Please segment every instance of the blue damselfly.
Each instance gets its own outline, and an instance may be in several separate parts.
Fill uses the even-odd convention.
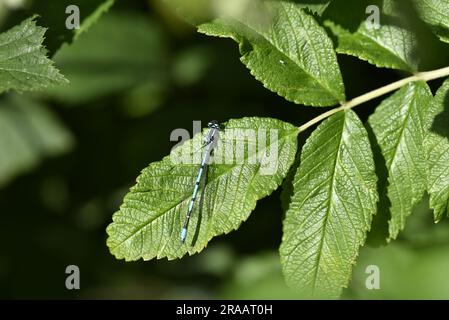
[[[193,193],[188,207],[188,211],[186,215],[180,237],[181,239],[181,243],[184,243],[186,239],[188,230],[188,226],[194,206],[198,193],[200,184],[204,174],[206,172],[210,157],[216,144],[218,140],[220,127],[217,121],[210,121],[208,124],[209,131],[207,133],[204,139],[203,145],[205,148],[202,159],[198,174],[196,179]],[[200,200],[200,205],[202,202]]]

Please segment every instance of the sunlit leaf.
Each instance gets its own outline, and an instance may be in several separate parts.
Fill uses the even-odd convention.
[[[29,18],[17,26],[4,33],[0,34],[0,93],[12,89],[20,91],[35,90],[41,89],[53,84],[67,83],[67,81],[53,65],[53,62],[46,57],[47,52],[42,44],[46,29],[36,25],[35,18]]]
[[[416,204],[421,200],[426,188],[426,163],[423,148],[423,142],[426,130],[426,119],[432,95],[426,83],[422,82],[415,82],[406,86],[382,102],[376,109],[375,113],[369,117],[369,121],[383,154],[388,172],[388,196],[391,203],[391,219],[389,224],[390,238],[396,238],[400,230],[404,228],[406,219],[411,213]]]
[[[350,278],[352,266],[355,262],[359,248],[364,242],[376,209],[376,203],[378,199],[374,161],[367,133],[361,122],[353,111],[339,112],[323,122],[311,135],[303,148],[300,165],[293,182],[294,189],[290,204],[283,225],[284,234],[280,251],[284,274],[289,285],[309,295],[334,298],[339,296],[343,287],[347,286]]]
[[[274,119],[262,118],[245,118],[238,120],[230,120],[221,134],[219,140],[222,146],[229,146],[237,156],[238,140],[244,147],[245,153],[242,161],[232,161],[227,164],[211,164],[204,191],[204,199],[202,211],[198,203],[194,208],[185,245],[180,242],[180,233],[192,194],[199,165],[191,164],[176,164],[173,160],[173,155],[185,152],[189,154],[201,144],[202,135],[198,134],[193,139],[186,142],[161,161],[150,164],[137,179],[137,183],[126,196],[120,209],[113,217],[113,222],[106,228],[109,236],[107,243],[110,250],[118,259],[137,260],[141,258],[147,260],[166,257],[170,259],[180,258],[186,254],[193,254],[201,251],[213,237],[230,232],[238,228],[242,222],[246,220],[254,209],[258,200],[268,195],[278,187],[287,174],[295,156],[296,150],[297,128],[289,124]],[[264,162],[258,157],[268,152],[273,158],[267,163],[272,171],[264,171]],[[260,131],[269,138],[264,143],[260,140]]]
[[[316,106],[329,106],[345,100],[343,83],[332,42],[322,27],[317,23],[313,17],[307,14],[296,4],[284,2],[268,1],[239,15],[227,16],[199,26],[199,32],[214,36],[231,38],[239,43],[242,62],[250,69],[251,73],[269,89],[291,101],[302,104]]]
[[[429,111],[430,119],[433,119],[424,141],[427,163],[427,191],[430,196],[430,207],[434,209],[434,217],[436,222],[449,214],[449,81],[448,79],[438,91],[432,103]]]
[[[402,15],[401,8],[397,8],[393,1],[389,0],[383,3],[383,7],[377,7],[380,15],[379,20],[369,19],[368,14],[364,17],[356,31],[352,32],[331,21],[326,21],[326,24],[338,38],[338,43],[337,52],[340,53],[355,56],[379,67],[398,69],[412,72],[417,70],[418,66],[417,47],[417,38],[405,19]],[[344,10],[344,4],[342,3],[341,9]]]
[[[423,20],[430,25],[437,36],[443,41],[449,43],[449,0],[412,0],[418,13]]]

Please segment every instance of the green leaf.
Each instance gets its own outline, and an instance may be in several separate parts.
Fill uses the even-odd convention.
[[[426,164],[423,149],[423,142],[426,130],[426,118],[432,96],[427,84],[423,82],[415,82],[406,86],[382,102],[376,109],[375,113],[369,117],[369,121],[384,157],[388,173],[388,182],[387,193],[391,203],[391,219],[389,223],[390,238],[395,239],[400,231],[404,228],[406,219],[411,213],[416,204],[422,199],[426,186],[426,175],[425,170]]]
[[[40,16],[40,23],[48,29],[46,44],[52,56],[65,43],[70,43],[78,38],[78,36],[86,31],[114,4],[115,0],[79,0],[75,1],[69,0],[62,0],[54,1],[48,0],[44,1],[33,1],[29,11]],[[66,21],[69,17],[70,14],[66,13],[66,8],[71,5],[75,5],[78,6],[80,13],[80,28],[71,30],[66,27]]]
[[[41,45],[44,39],[45,28],[37,26],[34,17],[24,21],[19,25],[0,35],[0,93],[12,89],[20,91],[35,90],[44,88],[52,84],[65,83],[67,81],[53,65],[52,61],[46,57],[47,50]]]
[[[378,199],[377,188],[377,181],[372,153],[366,130],[356,114],[350,111],[340,112],[325,120],[311,135],[303,148],[300,165],[293,182],[294,190],[284,223],[284,232],[280,251],[284,274],[289,285],[312,296],[336,298],[341,294],[342,288],[347,286],[359,248],[364,242],[376,209],[376,203]]]
[[[70,81],[70,86],[55,86],[47,90],[47,94],[63,103],[76,104],[85,103],[95,99],[117,93],[143,85],[147,87],[151,84],[155,91],[161,91],[166,87],[168,63],[166,58],[168,50],[166,36],[159,26],[153,21],[144,15],[127,13],[127,14],[112,12],[106,15],[87,32],[82,34],[74,44],[63,46],[53,58],[62,71]]]
[[[449,215],[449,80],[446,80],[437,93],[430,107],[429,114],[433,122],[430,129],[425,137],[424,144],[427,161],[427,190],[430,196],[430,206],[434,211],[434,217],[435,221],[440,221],[445,215]]]
[[[79,36],[83,33],[87,32],[98,20],[102,15],[109,11],[109,10],[113,5],[115,2],[115,0],[103,0],[103,2],[98,3],[96,8],[94,8],[92,13],[84,19],[79,29],[78,28],[75,32],[74,40],[77,40]]]
[[[355,32],[351,32],[345,29],[341,26],[330,21],[326,21],[325,24],[338,37],[338,46],[336,50],[339,53],[355,56],[379,67],[391,68],[413,72],[418,69],[418,62],[416,54],[417,50],[417,41],[416,36],[408,26],[405,20],[401,18],[391,1],[386,1],[382,9],[382,14],[380,18],[379,28],[373,28],[370,20],[366,19],[361,22],[358,28]]]
[[[217,19],[213,22],[200,25],[198,31],[208,35],[231,38],[240,44],[241,60],[250,69],[251,73],[269,89],[296,103],[315,106],[329,106],[345,100],[344,86],[332,42],[324,30],[313,18],[302,10],[299,5],[282,1],[267,1],[242,15]]]
[[[50,156],[58,155],[69,150],[73,144],[73,140],[72,136],[52,113],[45,106],[32,101],[25,97],[14,94],[9,94],[0,98],[0,186],[4,185],[17,175],[29,170],[35,166],[44,158]]]
[[[201,251],[213,237],[227,233],[238,228],[242,222],[246,220],[254,209],[257,201],[277,189],[287,174],[295,156],[297,145],[297,128],[289,124],[277,120],[265,118],[244,118],[237,120],[231,120],[226,124],[224,132],[221,132],[218,145],[214,155],[223,154],[223,146],[236,152],[238,140],[245,148],[244,161],[231,161],[231,164],[212,164],[209,169],[206,186],[200,192],[204,192],[203,208],[200,213],[198,202],[194,208],[185,245],[180,243],[180,233],[192,194],[199,165],[191,164],[176,164],[173,157],[183,153],[192,154],[192,150],[201,150],[200,146],[203,138],[201,134],[197,134],[193,139],[186,142],[161,161],[150,164],[137,179],[137,183],[126,196],[120,209],[113,217],[113,221],[107,228],[108,237],[107,244],[110,250],[118,259],[137,260],[141,258],[147,260],[166,257],[170,259],[180,258],[187,253],[193,254]],[[275,157],[267,164],[275,165],[271,173],[261,171],[265,166],[263,161],[250,161],[256,159],[256,150],[249,146],[256,146],[256,137],[263,132],[255,130],[265,130],[269,138],[266,145],[262,140],[257,141],[259,154],[268,152]],[[197,156],[201,157],[201,153],[195,152]],[[275,132],[278,138],[271,136]],[[255,132],[255,136],[251,136],[251,132]],[[245,139],[244,133],[248,133]]]
[[[214,7],[214,2],[210,0],[162,0],[165,4],[169,6],[176,14],[192,25],[197,25],[206,22],[210,21],[213,17],[216,10]],[[225,5],[234,1],[229,0],[215,3]]]
[[[316,0],[312,1],[308,0],[287,0],[290,2],[296,3],[299,7],[307,9],[313,13],[319,16],[321,16],[327,8],[332,1],[333,0]]]
[[[449,43],[449,0],[413,0],[416,9],[421,19],[431,26],[435,34],[443,41]]]
[[[196,0],[162,0],[188,22],[194,25],[198,25],[202,23],[208,22],[215,17],[225,14],[245,11],[249,7],[265,0]],[[271,0],[274,1],[279,1],[295,3],[300,8],[304,8],[317,15],[322,15],[332,0]]]

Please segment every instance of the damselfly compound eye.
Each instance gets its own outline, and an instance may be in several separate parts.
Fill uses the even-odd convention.
[[[218,122],[219,121],[213,120],[208,123],[208,128],[215,129],[220,129]]]

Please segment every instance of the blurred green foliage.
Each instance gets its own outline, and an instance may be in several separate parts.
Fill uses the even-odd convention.
[[[79,40],[70,45],[65,45],[58,51],[54,57],[55,62],[66,77],[70,78],[71,85],[54,87],[46,93],[62,103],[81,104],[116,93],[121,94],[139,86],[146,86],[151,85],[161,91],[166,87],[167,70],[169,66],[166,60],[167,52],[166,37],[163,33],[161,27],[143,15],[131,12],[125,13],[111,12],[98,21],[92,29],[79,37]]]
[[[280,190],[260,202],[248,221],[237,231],[214,240],[202,254],[173,261],[159,260],[128,263],[116,260],[107,250],[105,228],[141,169],[167,154],[174,143],[169,140],[170,132],[177,127],[192,130],[192,120],[224,120],[246,116],[269,116],[300,125],[323,111],[295,105],[262,88],[239,61],[239,54],[232,41],[204,37],[175,18],[172,12],[158,1],[120,1],[72,45],[64,45],[54,57],[56,65],[72,84],[66,87],[54,88],[40,94],[10,95],[0,97],[0,241],[3,245],[0,251],[0,298],[111,298],[136,299],[255,298],[292,299],[301,298],[285,286],[279,263],[278,249],[281,237]],[[449,265],[449,223],[434,224],[425,198],[397,240],[384,247],[369,247],[362,249],[350,287],[345,292],[344,298],[388,298],[449,298],[449,280],[446,275]],[[402,74],[389,70],[382,70],[351,57],[338,56],[349,98],[401,78]],[[42,23],[50,27],[46,45],[54,49],[61,44],[57,29],[66,14],[58,8],[48,9],[48,1],[37,0],[30,4],[42,14]],[[13,148],[3,146],[13,141],[4,135],[3,113],[21,120],[29,116],[27,124],[17,123],[13,130],[25,145],[39,138],[46,151],[23,156],[19,151],[22,142],[15,142]],[[81,271],[81,290],[69,291],[64,287],[66,265],[77,264]],[[381,270],[381,290],[365,289],[366,265],[377,264]],[[1,32],[23,15],[22,11],[11,10],[0,13]],[[375,100],[356,111],[365,120],[379,101]],[[434,60],[448,62],[447,56],[436,56]],[[440,85],[438,81],[432,84],[434,89]],[[42,162],[42,157],[53,156]]]

